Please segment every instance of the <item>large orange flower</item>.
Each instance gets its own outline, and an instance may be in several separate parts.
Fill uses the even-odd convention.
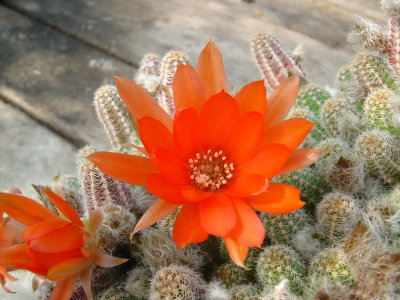
[[[95,264],[106,267],[114,266],[122,263],[127,260],[109,256],[98,251],[95,238],[95,232],[102,220],[104,213],[104,209],[100,209],[94,212],[89,220],[83,223],[70,205],[49,189],[45,189],[45,194],[58,210],[61,217],[33,200],[20,195],[5,193],[0,193],[0,210],[28,227],[22,233],[19,243],[10,243],[10,233],[4,230],[4,226],[0,227],[1,239],[4,235],[7,244],[0,248],[0,266],[9,266],[20,269],[24,269],[58,282],[51,296],[51,300],[69,300],[76,281],[79,277],[88,299],[92,299],[90,285],[89,271]],[[5,268],[1,274],[7,278]]]
[[[175,114],[173,119],[138,85],[125,78],[117,78],[117,88],[132,116],[137,121],[141,139],[148,157],[105,152],[92,153],[88,158],[110,177],[132,184],[143,185],[158,198],[142,217],[134,229],[134,233],[147,227],[177,208],[182,206],[175,223],[173,237],[179,247],[204,241],[210,234],[223,238],[232,260],[242,267],[249,246],[260,247],[264,238],[265,230],[254,209],[271,213],[288,213],[303,206],[298,189],[288,185],[270,182],[274,176],[306,167],[315,162],[320,154],[311,149],[297,149],[314,124],[300,117],[283,121],[297,98],[299,81],[297,77],[289,78],[277,88],[267,103],[266,92],[263,81],[253,82],[245,86],[233,97],[226,93],[226,82],[222,58],[216,46],[210,41],[200,55],[197,72],[191,65],[179,65],[174,78],[173,87]]]

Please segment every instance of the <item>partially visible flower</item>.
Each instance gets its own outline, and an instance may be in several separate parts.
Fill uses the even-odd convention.
[[[265,229],[254,209],[271,213],[288,213],[303,206],[298,189],[288,185],[270,182],[274,176],[307,167],[318,159],[319,152],[312,149],[297,149],[314,124],[302,118],[284,120],[297,97],[299,81],[298,77],[289,78],[277,88],[267,103],[264,81],[253,82],[245,86],[233,97],[226,93],[226,81],[222,59],[216,46],[210,41],[200,55],[197,72],[191,65],[179,65],[174,78],[173,87],[175,114],[173,119],[138,85],[125,78],[117,78],[117,87],[132,116],[138,123],[140,136],[148,157],[104,152],[94,153],[87,157],[105,173],[114,178],[131,184],[145,185],[148,191],[159,197],[137,223],[134,233],[151,225],[181,205],[172,236],[179,247],[204,241],[210,234],[222,237],[233,261],[242,267],[249,246],[260,247],[264,239]]]
[[[0,266],[9,266],[19,269],[25,269],[51,280],[58,282],[51,296],[51,300],[69,300],[76,281],[79,277],[88,299],[92,299],[90,284],[90,270],[95,264],[105,267],[111,267],[123,263],[125,259],[117,258],[98,252],[96,242],[95,233],[107,209],[100,209],[94,212],[88,221],[83,222],[71,206],[60,197],[54,193],[49,188],[43,191],[57,209],[60,215],[56,214],[33,200],[20,195],[0,193],[0,210],[27,227],[21,234],[22,242],[4,246],[0,248]],[[4,240],[9,241],[9,232],[2,229]]]
[[[5,230],[5,226],[4,217],[2,212],[0,212],[0,249],[4,247],[6,247],[12,245],[13,239],[13,235]],[[12,291],[8,288],[6,280],[8,280],[13,281],[17,279],[15,278],[8,273],[5,265],[1,264],[0,265],[0,283],[7,292],[12,293]]]

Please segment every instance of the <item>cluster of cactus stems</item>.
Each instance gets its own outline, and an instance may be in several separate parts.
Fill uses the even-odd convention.
[[[277,177],[275,181],[289,184],[300,188],[302,200],[307,203],[304,208],[287,214],[259,214],[266,228],[266,238],[262,249],[251,249],[246,262],[247,270],[232,264],[226,251],[217,239],[211,238],[204,242],[179,249],[172,240],[172,229],[178,210],[136,235],[130,240],[129,235],[137,220],[155,199],[141,187],[128,185],[108,177],[84,157],[97,150],[89,146],[81,149],[78,155],[78,172],[77,176],[61,175],[54,178],[50,186],[71,203],[81,217],[87,217],[97,208],[111,204],[119,208],[107,216],[98,233],[99,246],[103,251],[116,256],[131,258],[129,263],[109,270],[97,267],[92,270],[92,284],[96,299],[105,300],[211,300],[396,299],[400,296],[400,44],[400,4],[393,0],[386,0],[381,3],[387,19],[387,27],[363,18],[356,19],[348,40],[364,51],[338,71],[335,96],[306,79],[298,55],[289,54],[277,39],[269,34],[258,34],[252,41],[253,54],[267,84],[271,90],[290,75],[297,74],[303,78],[299,92],[298,101],[288,117],[305,117],[316,124],[302,146],[319,149],[322,155],[319,161],[311,167]],[[137,129],[115,87],[108,85],[99,88],[95,94],[94,104],[99,118],[105,128],[114,152],[136,153],[135,147],[141,145]],[[179,51],[170,51],[160,60],[156,54],[147,54],[142,61],[135,80],[151,94],[170,115],[174,113],[172,81],[178,65],[189,63],[189,56]],[[51,281],[43,283],[37,293],[37,299],[47,299],[54,286]],[[52,208],[40,185],[34,185],[40,199],[47,207]],[[78,284],[71,299],[86,299]]]

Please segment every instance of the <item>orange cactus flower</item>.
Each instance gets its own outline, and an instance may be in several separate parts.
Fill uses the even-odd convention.
[[[175,114],[173,119],[138,85],[125,78],[117,78],[117,87],[121,96],[132,116],[138,123],[139,133],[148,157],[106,152],[94,153],[87,157],[105,173],[114,178],[131,184],[143,185],[158,198],[138,222],[133,233],[137,232],[151,225],[180,206],[182,207],[176,219],[172,236],[179,247],[206,240],[210,234],[223,238],[232,260],[242,267],[249,246],[261,247],[266,232],[255,210],[273,213],[285,213],[293,211],[303,206],[298,189],[289,185],[270,182],[274,176],[307,167],[318,159],[319,152],[312,149],[296,150],[313,126],[308,120],[301,118],[284,120],[297,97],[299,81],[298,77],[289,78],[278,87],[267,102],[264,81],[253,82],[245,86],[233,97],[226,93],[226,82],[221,53],[210,41],[200,55],[197,71],[190,65],[180,65],[177,69],[173,84]]]
[[[0,193],[0,211],[4,212],[19,222],[27,226],[21,236],[23,242],[5,246],[0,248],[0,266],[10,266],[20,269],[24,269],[58,282],[51,296],[51,300],[68,300],[72,294],[75,282],[79,277],[88,299],[92,299],[89,273],[92,266],[97,265],[105,267],[111,267],[123,263],[125,259],[117,258],[98,252],[94,233],[102,220],[106,209],[100,209],[94,212],[88,221],[83,222],[71,206],[48,188],[44,193],[55,206],[61,215],[58,215],[31,199],[20,195],[4,193]]]

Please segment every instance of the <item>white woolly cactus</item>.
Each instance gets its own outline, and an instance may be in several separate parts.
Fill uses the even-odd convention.
[[[172,266],[161,268],[157,272],[151,281],[151,287],[149,300],[201,300],[204,296],[206,288],[206,283],[199,275],[187,267],[170,265]]]

